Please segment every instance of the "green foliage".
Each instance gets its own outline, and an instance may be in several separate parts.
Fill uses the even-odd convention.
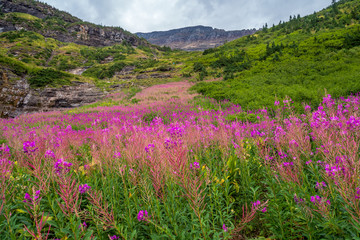
[[[218,50],[215,48],[211,48],[204,50],[203,55],[212,54],[210,53],[214,53]]]
[[[0,55],[0,63],[1,65],[9,67],[15,74],[20,75],[24,75],[28,73],[29,71],[29,67],[23,63],[12,58],[7,57],[2,55]]]
[[[70,74],[51,69],[52,68],[47,68],[45,69],[37,70],[30,75],[32,75],[30,79],[29,78],[29,83],[31,87],[40,88],[48,86],[52,86],[54,87],[63,85],[67,85],[71,84],[71,76]]]
[[[136,104],[137,104],[141,101],[140,100],[136,98],[132,98],[131,101],[131,103]]]
[[[194,63],[193,67],[193,71],[195,72],[199,72],[206,71],[206,70],[205,66],[201,63],[199,62],[195,62],[197,63]]]
[[[193,70],[194,72],[198,72],[199,73],[198,78],[199,81],[205,80],[204,79],[208,74],[208,73],[205,66],[200,62],[195,62],[193,66]]]
[[[21,38],[26,38],[30,40],[39,40],[44,38],[40,35],[33,32],[25,31],[26,30],[21,30],[19,31],[11,31],[3,33],[0,36],[0,38],[4,38],[8,40],[10,42],[15,42],[15,41],[20,39]]]
[[[145,59],[137,60],[134,64],[138,70],[139,70],[155,67],[156,65],[159,61],[155,59],[151,58],[149,58]]]
[[[134,53],[134,49],[130,46],[124,45],[113,45],[115,46],[100,48],[94,48],[86,47],[82,48],[80,52],[82,56],[88,59],[89,60],[93,60],[99,63],[104,60],[108,57],[112,57],[113,61],[124,60],[126,56],[123,54],[132,54]]]
[[[118,72],[122,70],[126,65],[124,62],[116,62],[112,64],[104,66],[102,65],[95,65],[95,66],[88,69],[82,74],[85,76],[92,77],[102,79],[106,78],[110,78],[114,76],[115,72]]]
[[[344,47],[348,49],[358,46],[360,46],[360,29],[358,26],[357,30],[347,34],[345,37],[344,43]]]
[[[159,117],[161,113],[160,112],[156,112],[152,111],[151,112],[144,114],[142,118],[144,122],[149,123],[153,122],[153,120],[157,117]]]
[[[233,121],[248,122],[253,123],[258,122],[261,118],[261,114],[257,114],[251,113],[242,112],[242,113],[230,115],[227,115],[225,119],[228,121],[232,122]]]

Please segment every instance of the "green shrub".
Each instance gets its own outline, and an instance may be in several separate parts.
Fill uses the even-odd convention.
[[[99,65],[92,67],[86,70],[83,74],[85,76],[99,78],[99,79],[110,78],[114,76],[115,72],[118,72],[122,70],[126,65],[124,62],[117,62],[109,66]]]
[[[29,79],[29,83],[31,87],[40,88],[48,86],[52,86],[67,85],[71,84],[70,77],[71,79],[71,75],[66,73],[62,72],[49,68],[45,69],[43,69],[33,72],[31,78]]]

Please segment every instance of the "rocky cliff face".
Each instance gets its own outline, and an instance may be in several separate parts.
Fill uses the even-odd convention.
[[[216,47],[225,43],[225,42],[234,40],[243,36],[250,35],[256,32],[256,29],[243,30],[235,31],[226,31],[221,29],[217,29],[210,27],[198,26],[190,27],[166,31],[162,31],[147,33],[135,33],[139,36],[147,40],[151,43],[156,45],[172,47],[170,48],[175,49],[180,49],[190,51],[199,51],[204,50],[210,48]]]
[[[18,76],[8,69],[0,67],[0,118],[14,117],[24,113],[44,111],[52,111],[66,108],[77,107],[94,102],[100,99],[104,96],[104,93],[99,90],[92,84],[80,82],[72,82],[72,86],[64,86],[57,88],[31,89],[25,76]]]
[[[133,46],[143,45],[147,45],[147,42],[142,40],[135,35],[128,32],[118,27],[104,27],[82,21],[79,19],[65,12],[56,9],[46,4],[31,0],[0,0],[0,6],[2,13],[12,13],[16,12],[29,14],[38,18],[40,20],[24,21],[14,18],[0,19],[0,32],[22,29],[37,32],[46,37],[51,37],[63,42],[73,42],[79,44],[91,46],[108,46],[121,43],[126,42]]]

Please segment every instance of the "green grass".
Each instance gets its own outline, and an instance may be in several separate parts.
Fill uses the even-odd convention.
[[[34,21],[41,20],[41,19],[37,17],[26,13],[15,12],[13,13],[9,13],[6,15],[11,15],[11,16],[19,18],[30,21]]]

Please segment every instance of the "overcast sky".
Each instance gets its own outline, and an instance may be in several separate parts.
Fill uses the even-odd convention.
[[[277,24],[281,20],[288,20],[290,15],[299,15],[304,16],[327,7],[331,4],[331,0],[41,0],[59,9],[66,11],[86,21],[109,26],[119,26],[131,32],[146,32],[167,30],[189,26],[203,25],[228,30],[238,30],[252,28],[261,28],[266,22],[270,27],[273,23]]]

